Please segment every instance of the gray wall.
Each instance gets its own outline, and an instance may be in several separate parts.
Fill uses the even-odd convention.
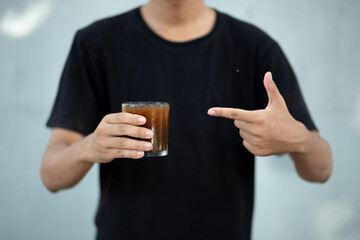
[[[257,240],[266,239],[360,239],[360,193],[358,185],[360,181],[360,83],[359,79],[360,61],[360,37],[359,24],[360,0],[332,0],[304,1],[266,0],[218,1],[212,0],[207,3],[218,9],[257,25],[266,31],[281,44],[294,68],[310,110],[323,137],[329,141],[333,149],[334,162],[334,173],[327,184],[310,184],[297,177],[292,163],[287,156],[258,158],[256,164],[256,196],[254,217],[253,238]],[[93,221],[99,193],[97,166],[93,168],[80,184],[73,189],[54,194],[48,193],[42,185],[39,175],[41,159],[50,134],[44,125],[53,102],[62,68],[75,31],[96,19],[122,12],[139,5],[145,1],[131,1],[109,0],[105,1],[85,0],[2,0],[0,4],[0,133],[0,239],[92,239],[95,231]]]

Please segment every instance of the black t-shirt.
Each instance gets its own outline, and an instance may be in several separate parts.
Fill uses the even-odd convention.
[[[96,217],[97,239],[249,239],[251,234],[254,187],[254,156],[244,148],[238,131],[231,120],[207,116],[207,110],[212,106],[232,107],[251,110],[264,108],[268,101],[263,82],[265,72],[272,71],[274,80],[287,103],[290,113],[311,130],[315,128],[305,105],[294,74],[278,44],[258,28],[218,12],[215,25],[211,32],[204,37],[183,43],[170,42],[159,37],[148,28],[138,8],[124,14],[98,21],[77,32],[64,69],[55,103],[47,126],[70,129],[86,135],[92,132],[107,113],[121,112],[121,103],[131,101],[164,101],[170,103],[169,152],[166,157],[134,159],[116,159],[107,164],[100,164],[100,175],[101,197]]]

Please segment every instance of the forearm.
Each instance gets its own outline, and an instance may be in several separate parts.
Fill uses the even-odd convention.
[[[54,192],[63,189],[69,188],[77,184],[86,174],[90,170],[94,163],[85,160],[83,152],[87,141],[87,136],[71,144],[62,143],[54,144],[45,152],[41,168],[41,177],[45,186],[46,186],[49,191]]]
[[[329,145],[326,141],[322,139],[316,131],[310,131],[306,130],[308,131],[306,141],[303,150],[304,151],[291,153],[290,154],[295,164],[297,172],[303,179],[314,182],[323,182],[327,181],[331,174],[333,168],[331,150]]]

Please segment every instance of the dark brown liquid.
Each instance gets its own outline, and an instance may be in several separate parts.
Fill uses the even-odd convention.
[[[153,149],[149,152],[159,152],[167,150],[168,144],[168,126],[169,110],[169,106],[157,106],[153,104],[141,104],[137,106],[122,106],[122,111],[125,112],[136,114],[146,117],[146,122],[143,126],[153,131],[154,135],[151,141],[153,145]]]

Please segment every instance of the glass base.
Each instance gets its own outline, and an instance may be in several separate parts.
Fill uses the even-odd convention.
[[[168,154],[168,150],[162,150],[164,151],[154,152],[144,152],[144,157],[155,157],[166,156]]]

